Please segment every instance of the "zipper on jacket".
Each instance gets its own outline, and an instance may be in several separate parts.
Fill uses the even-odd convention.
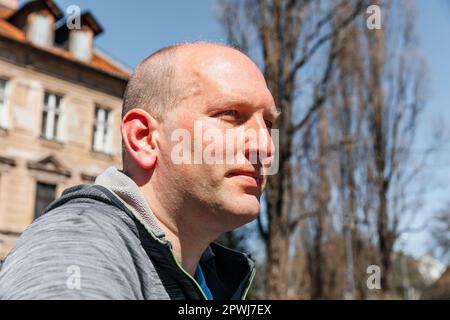
[[[168,245],[169,245],[169,249],[172,256],[173,260],[181,271],[188,277],[195,286],[197,290],[201,293],[201,296],[205,299],[203,300],[208,300],[207,296],[206,295],[203,290],[195,279],[195,278],[190,275],[179,263],[174,254],[172,245],[170,241],[167,241]]]
[[[256,272],[256,268],[254,267],[253,266],[252,271],[250,277],[250,278],[247,285],[241,298],[243,300],[245,300],[249,290],[251,286],[254,279],[255,274]]]

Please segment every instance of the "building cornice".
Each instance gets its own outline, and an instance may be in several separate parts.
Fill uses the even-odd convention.
[[[75,59],[68,59],[43,48],[41,48],[29,43],[19,41],[0,35],[0,59],[21,66],[34,69],[35,70],[61,79],[79,84],[95,90],[98,90],[117,97],[122,98],[128,79],[107,71],[99,69]],[[54,67],[56,63],[59,67]]]

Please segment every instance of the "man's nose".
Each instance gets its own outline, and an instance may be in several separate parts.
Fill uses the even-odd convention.
[[[262,116],[260,117],[255,117],[249,120],[246,125],[245,136],[246,141],[245,146],[245,153],[247,158],[251,160],[256,158],[258,162],[262,161],[273,156],[275,147],[271,136],[270,129],[266,125],[264,120]]]

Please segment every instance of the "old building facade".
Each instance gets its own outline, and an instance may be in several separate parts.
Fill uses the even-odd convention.
[[[70,23],[66,23],[63,11],[51,0],[41,0],[29,1],[19,8],[16,0],[0,0],[0,261],[7,254],[25,228],[40,215],[43,209],[66,188],[73,185],[92,182],[98,174],[111,165],[121,168],[120,121],[121,117],[122,97],[129,75],[130,70],[94,47],[94,39],[103,30],[90,12],[83,13]]]

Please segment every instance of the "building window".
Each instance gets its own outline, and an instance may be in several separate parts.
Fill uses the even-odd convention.
[[[9,123],[8,124],[9,119],[8,110],[7,91],[7,87],[8,81],[4,79],[0,79],[0,128],[7,128]]]
[[[95,112],[94,132],[92,148],[94,151],[108,153],[108,154],[112,153],[112,131],[113,127],[112,118],[112,114],[111,110],[104,108],[100,107],[96,107]]]
[[[71,50],[78,59],[85,61],[91,61],[91,51],[92,41],[91,34],[86,31],[82,30],[72,30],[71,33],[70,52]]]
[[[36,45],[45,46],[49,46],[51,43],[51,29],[52,23],[51,18],[45,15],[41,14],[36,14],[33,18],[30,26],[28,39]]]
[[[56,195],[56,185],[39,182],[38,182],[36,187],[35,208],[35,219],[36,219],[42,215],[45,208],[55,199]]]
[[[41,134],[45,139],[52,140],[57,140],[59,132],[59,123],[61,119],[61,103],[62,97],[55,94],[50,93],[46,92],[44,99],[44,107],[42,121],[42,129]]]

